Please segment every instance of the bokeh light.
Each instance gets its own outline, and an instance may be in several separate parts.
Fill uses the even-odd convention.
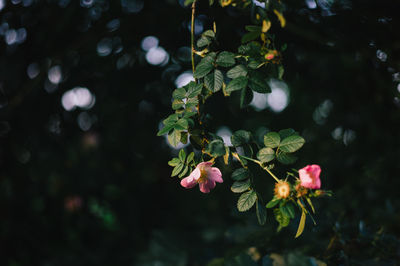
[[[253,91],[253,97],[251,103],[250,101],[250,106],[251,106],[257,111],[261,111],[267,108],[267,94],[264,94]]]
[[[74,110],[77,107],[84,109],[89,109],[94,106],[95,102],[95,97],[87,88],[81,87],[76,87],[71,90],[65,92],[62,97],[61,102],[62,100],[62,106],[63,106],[65,110],[70,111]]]
[[[381,50],[377,50],[376,53],[377,58],[381,61],[384,62],[388,61],[387,60],[387,54]]]
[[[287,106],[289,102],[289,91],[288,87],[285,82],[276,79],[272,79],[268,82],[271,89],[271,93],[267,94],[263,94],[255,92],[253,92],[253,98],[250,104],[256,111],[261,111],[269,107],[272,111],[276,112],[280,112],[284,110]]]
[[[253,0],[253,3],[257,6],[264,8],[265,8],[265,2],[262,2],[257,0]]]
[[[280,112],[284,110],[287,107],[288,103],[288,96],[287,92],[283,89],[279,87],[275,87],[277,88],[271,88],[272,92],[268,95],[267,100],[269,107],[275,112]]]
[[[153,47],[147,51],[146,56],[145,56],[148,63],[154,65],[165,65],[169,60],[169,56],[165,49],[161,47]]]
[[[150,49],[158,46],[159,42],[158,38],[154,36],[148,36],[144,38],[143,39],[141,43],[141,48],[145,51],[149,51]]]
[[[5,0],[0,0],[0,12],[5,6]]]
[[[120,20],[118,19],[114,19],[110,21],[109,21],[106,26],[109,31],[111,32],[116,30],[119,29],[120,25]]]
[[[97,45],[97,52],[99,56],[108,56],[112,51],[112,47],[113,43],[111,39],[109,38],[103,38]]]
[[[144,5],[144,1],[142,0],[121,0],[121,5],[124,12],[131,13],[137,13],[141,11],[143,9]]]
[[[88,131],[92,126],[92,122],[93,122],[91,117],[87,112],[83,112],[79,114],[77,118],[77,122],[81,130],[86,131]]]
[[[39,75],[40,71],[39,65],[36,63],[32,63],[28,65],[27,70],[27,74],[30,79],[33,79]]]
[[[175,83],[176,87],[179,88],[184,86],[190,82],[190,81],[194,81],[194,79],[192,71],[185,71],[176,78]]]
[[[306,4],[309,9],[313,9],[317,8],[317,4],[316,4],[315,0],[305,0]]]
[[[216,134],[222,138],[226,146],[232,146],[231,139],[232,134],[231,130],[227,127],[221,127],[217,130]]]
[[[61,67],[58,65],[51,67],[48,72],[48,78],[51,83],[55,84],[59,84],[61,82],[62,78],[62,74]]]
[[[14,29],[10,29],[5,32],[5,42],[9,45],[11,45],[17,42],[17,31]]]

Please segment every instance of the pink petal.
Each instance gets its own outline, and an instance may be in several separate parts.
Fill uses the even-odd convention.
[[[190,176],[188,177],[187,177],[181,180],[181,182],[180,182],[183,187],[188,188],[193,188],[197,183],[197,181],[190,177]]]
[[[200,190],[201,192],[205,193],[209,193],[211,189],[213,189],[216,185],[216,183],[212,180],[207,180],[204,182],[199,184]]]
[[[213,164],[212,162],[202,162],[198,164],[196,168],[198,168],[203,169],[207,171]]]
[[[186,188],[190,188],[194,187],[197,183],[197,180],[200,178],[201,172],[196,166],[196,169],[187,177],[181,180],[181,185]]]
[[[319,178],[321,171],[321,169],[319,165],[311,165],[310,164],[309,169],[308,171],[312,173],[312,174],[315,178]]]
[[[320,178],[321,169],[319,165],[307,165],[307,166],[299,170],[299,175],[301,183],[301,186],[312,189],[318,189],[321,187],[321,183]]]
[[[218,168],[214,167],[212,167],[208,172],[208,179],[212,180],[219,183],[223,183],[222,175],[220,170]]]
[[[199,168],[200,167],[196,167],[188,177],[188,178],[192,178],[192,179],[197,181],[200,177],[201,176],[201,172]]]

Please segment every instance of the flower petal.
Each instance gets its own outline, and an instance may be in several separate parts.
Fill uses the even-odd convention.
[[[219,183],[223,183],[222,175],[220,170],[218,168],[214,167],[212,167],[208,172],[208,179],[212,180]]]
[[[301,186],[312,189],[318,189],[321,187],[321,183],[320,178],[321,169],[319,165],[307,165],[307,166],[299,170],[299,175],[301,183]]]
[[[196,167],[188,177],[189,178],[191,178],[196,181],[200,178],[201,174],[201,172],[199,168],[200,167]]]
[[[197,183],[198,182],[191,177],[189,176],[181,180],[180,184],[184,187],[187,188],[193,188]]]
[[[313,178],[318,178],[318,180],[321,172],[321,169],[319,165],[311,165],[310,164],[309,169],[308,171],[312,173],[311,174],[315,177]]]
[[[209,193],[211,189],[213,189],[216,185],[216,183],[212,180],[207,180],[204,182],[199,184],[200,190],[201,192],[205,193]]]
[[[206,162],[202,162],[198,164],[196,168],[198,168],[202,169],[206,171],[209,169],[207,168],[210,168],[213,164],[214,163],[208,161]]]

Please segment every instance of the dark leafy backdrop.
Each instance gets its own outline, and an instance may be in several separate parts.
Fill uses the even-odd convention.
[[[400,41],[397,33],[400,23],[398,16],[399,4],[394,1],[319,0],[286,1],[287,28],[276,29],[277,42],[287,45],[283,61],[285,68],[284,80],[288,86],[289,103],[283,111],[275,112],[268,108],[257,112],[252,106],[241,111],[238,97],[216,96],[205,106],[212,115],[210,125],[215,132],[223,125],[231,131],[243,128],[262,134],[266,131],[292,127],[299,131],[307,141],[295,166],[297,170],[310,162],[322,165],[322,188],[334,190],[334,197],[318,201],[317,227],[308,222],[303,236],[295,240],[296,223],[277,234],[275,220],[270,212],[265,226],[257,225],[255,212],[238,213],[235,206],[236,196],[229,192],[231,170],[220,164],[225,182],[209,194],[182,188],[176,178],[171,178],[167,161],[178,152],[167,144],[165,138],[156,136],[160,121],[168,115],[176,78],[190,68],[190,8],[183,8],[183,1],[32,0],[1,0],[0,5],[0,233],[1,265],[207,265],[269,265],[283,261],[288,265],[340,264],[345,265],[395,265],[399,262],[400,203],[398,198],[400,145],[399,137],[400,105]],[[231,8],[209,8],[206,1],[200,1],[197,29],[209,29],[215,19],[219,33],[218,43],[226,49],[237,47],[249,17],[247,13]],[[153,65],[141,42],[148,36],[155,36],[158,43],[157,65]],[[272,183],[260,172],[264,188],[272,193]]]

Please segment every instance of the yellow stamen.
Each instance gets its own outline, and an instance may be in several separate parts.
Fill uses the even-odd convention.
[[[275,186],[274,193],[276,197],[276,198],[280,199],[284,199],[288,197],[289,197],[290,193],[290,188],[289,184],[285,181],[280,181],[276,183],[275,182]]]

